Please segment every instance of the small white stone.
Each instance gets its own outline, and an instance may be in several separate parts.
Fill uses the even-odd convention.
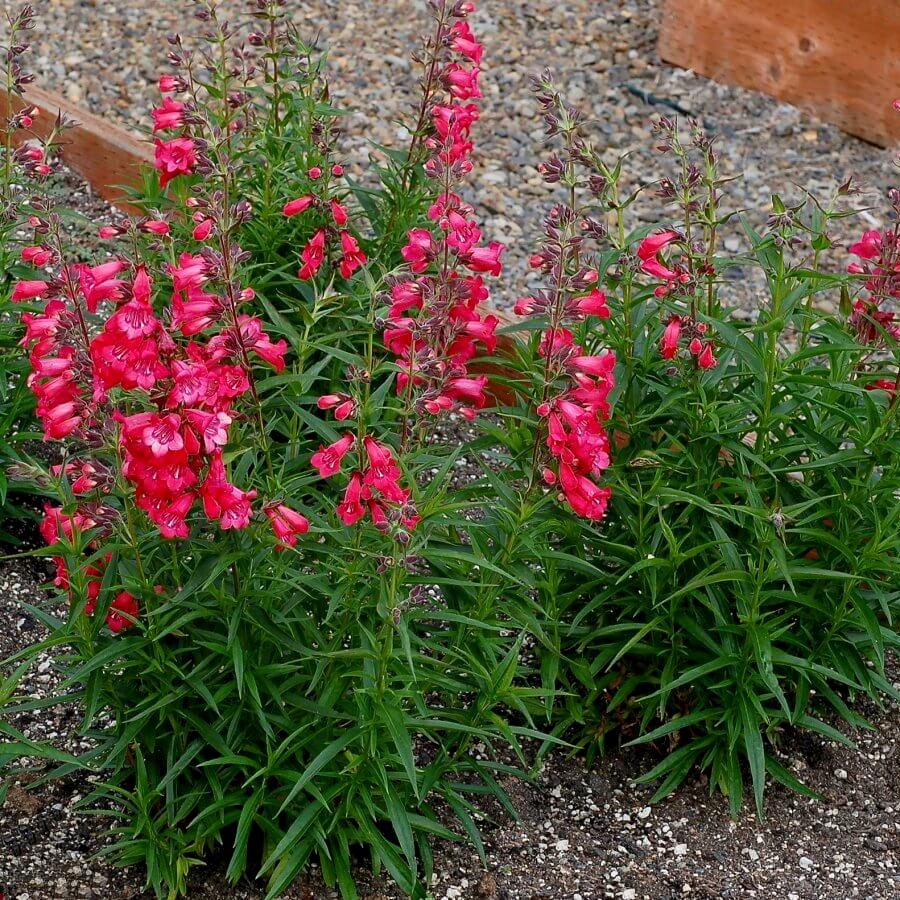
[[[814,862],[810,858],[805,856],[801,856],[799,862],[800,867],[807,871],[811,870],[814,866]]]
[[[570,844],[569,840],[563,839],[556,842],[555,846],[556,852],[563,852],[568,851]]]
[[[651,813],[651,809],[649,806],[641,809],[638,814],[638,818],[643,820],[649,817]]]
[[[688,850],[687,845],[683,843],[675,844],[674,851],[675,856],[682,856],[687,854]]]
[[[635,900],[636,896],[636,889],[628,888],[623,890],[622,896],[622,900]]]
[[[840,768],[836,769],[834,773],[837,778],[841,780],[848,780],[848,772],[844,769]]]

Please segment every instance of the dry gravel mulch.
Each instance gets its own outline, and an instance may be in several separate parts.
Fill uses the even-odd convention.
[[[666,170],[654,151],[649,126],[652,117],[681,109],[696,117],[719,138],[723,174],[742,176],[728,188],[729,209],[746,209],[755,225],[764,223],[774,191],[793,203],[802,197],[801,186],[826,197],[851,173],[865,192],[854,205],[871,208],[862,222],[848,223],[837,235],[845,246],[862,227],[878,227],[886,208],[883,196],[894,175],[891,153],[864,143],[791,107],[754,93],[715,83],[661,62],[655,51],[663,0],[480,0],[472,25],[485,44],[483,117],[475,132],[477,149],[473,196],[487,237],[509,243],[507,272],[494,300],[508,307],[529,288],[526,264],[552,196],[534,168],[544,150],[544,132],[529,91],[529,76],[549,65],[569,100],[583,110],[597,144],[613,155],[633,153],[627,168],[634,184],[653,184]],[[41,83],[96,112],[133,128],[146,128],[151,107],[159,101],[155,80],[166,67],[167,35],[175,31],[194,38],[205,28],[193,18],[190,1],[148,4],[143,0],[33,0],[41,16],[31,64]],[[415,99],[417,73],[408,59],[429,26],[425,0],[289,0],[288,7],[302,34],[329,49],[332,97],[347,110],[345,147],[349,171],[357,177],[365,168],[372,141],[389,145],[403,143],[405,132],[399,122]],[[219,0],[221,14],[236,27],[247,24],[247,0]],[[638,204],[641,218],[654,222],[661,211],[651,192]],[[738,249],[737,223],[723,233],[726,250]],[[17,5],[11,0],[0,0],[0,10]],[[753,313],[753,297],[746,301],[748,315]]]
[[[649,790],[632,786],[630,780],[653,763],[649,752],[614,754],[586,772],[581,760],[554,756],[533,785],[509,783],[521,821],[500,817],[484,831],[489,863],[485,869],[466,845],[438,845],[433,897],[524,900],[750,897],[795,900],[892,897],[900,894],[900,742],[900,708],[891,703],[882,711],[869,708],[876,730],[859,735],[855,751],[811,737],[785,735],[784,751],[788,766],[826,799],[821,803],[772,788],[763,823],[748,812],[732,822],[724,801],[696,779],[671,799],[649,808]],[[870,190],[858,203],[875,202],[891,180],[891,156],[783,104],[742,90],[721,86],[660,63],[654,50],[660,8],[656,0],[482,0],[475,24],[487,44],[484,115],[479,132],[480,166],[475,177],[486,234],[512,244],[499,301],[504,305],[528,287],[524,264],[550,199],[534,168],[544,142],[528,89],[528,75],[546,65],[553,66],[570,99],[587,110],[596,137],[613,153],[634,151],[630,167],[639,183],[652,183],[662,172],[650,148],[649,119],[675,104],[693,113],[718,134],[726,172],[744,175],[732,188],[732,205],[763,219],[772,191],[797,199],[800,185],[827,192],[852,172]],[[138,0],[39,0],[42,24],[34,40],[38,81],[132,128],[145,122],[156,95],[153,85],[164,64],[168,31],[197,32],[187,4],[168,2],[151,8]],[[363,167],[369,151],[365,138],[387,143],[403,139],[397,119],[413,96],[414,74],[406,58],[426,23],[422,0],[384,0],[380,3],[319,1],[290,3],[301,29],[331,48],[333,94],[347,108],[347,157],[351,167]],[[67,900],[76,896],[120,900],[143,897],[139,872],[120,872],[91,857],[103,845],[103,822],[73,809],[90,784],[74,776],[32,792],[13,786],[0,813],[0,880],[17,900]],[[0,658],[39,637],[41,627],[20,603],[37,601],[45,574],[40,564],[0,563]],[[216,859],[194,879],[190,900],[261,900],[265,891],[252,883],[229,887]],[[74,715],[44,714],[20,723],[32,737],[78,747]],[[50,658],[44,658],[28,676],[28,691],[45,696],[59,682]],[[369,900],[392,900],[400,896],[387,883],[370,883],[361,869],[361,894]],[[314,875],[287,896],[306,900],[330,896]],[[246,6],[240,0],[223,0],[221,7],[237,16]],[[92,220],[101,214],[87,191],[82,201]],[[863,217],[869,228],[881,223],[875,207]],[[651,200],[645,208],[649,219],[659,212]]]

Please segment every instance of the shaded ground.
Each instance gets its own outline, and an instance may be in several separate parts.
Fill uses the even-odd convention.
[[[749,811],[733,822],[722,797],[709,797],[706,783],[695,779],[673,797],[651,808],[649,789],[633,787],[629,780],[653,764],[651,751],[623,753],[604,759],[587,773],[581,759],[554,756],[533,785],[509,781],[505,784],[521,817],[518,823],[501,814],[484,823],[486,868],[467,845],[437,844],[432,897],[469,900],[569,900],[751,897],[814,900],[822,898],[889,898],[900,892],[900,832],[897,810],[900,805],[900,707],[892,704],[884,712],[868,706],[876,730],[859,735],[856,750],[804,736],[785,735],[784,761],[791,770],[824,797],[821,803],[772,786],[768,795],[766,818],[761,824]],[[79,896],[120,900],[143,898],[139,872],[116,870],[90,857],[103,846],[104,820],[81,815],[74,807],[90,788],[84,777],[72,777],[30,792],[13,785],[0,812],[0,882],[10,882],[16,900],[68,900]],[[41,563],[0,567],[0,657],[38,639],[42,628],[20,604],[38,599]],[[197,870],[189,900],[263,900],[264,888],[249,883],[232,889],[222,878],[223,865],[212,859],[209,870]],[[75,712],[53,711],[18,721],[33,739],[55,741],[73,751],[85,745],[75,734]],[[48,655],[32,670],[25,685],[31,697],[47,696],[59,682]],[[358,872],[361,896],[370,900],[398,900],[402,895],[384,881],[372,882],[363,866]],[[313,875],[285,896],[307,900],[332,896]]]

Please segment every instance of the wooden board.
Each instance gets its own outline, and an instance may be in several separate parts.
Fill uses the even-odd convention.
[[[44,139],[52,129],[59,110],[79,124],[65,133],[62,154],[64,162],[87,181],[100,196],[127,211],[133,211],[123,197],[122,186],[132,187],[140,184],[139,165],[153,161],[153,153],[149,144],[140,141],[124,129],[72,104],[58,95],[30,86],[26,91],[25,102],[40,107],[40,114],[34,121],[31,131]],[[16,95],[10,96],[0,89],[0,115],[9,116],[10,102],[14,111],[23,107],[23,101]],[[18,133],[22,140],[29,138],[25,130]]]
[[[664,60],[722,82],[756,90],[801,107],[855,135],[885,147],[900,143],[900,115],[891,105],[900,95],[900,0],[666,0],[658,53]]]

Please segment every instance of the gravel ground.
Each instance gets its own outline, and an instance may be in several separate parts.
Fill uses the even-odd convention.
[[[881,198],[892,176],[891,154],[848,136],[788,106],[749,92],[717,84],[659,62],[655,48],[662,0],[480,0],[474,24],[485,43],[484,115],[476,133],[480,166],[475,176],[480,209],[489,237],[509,243],[507,273],[496,300],[506,306],[527,287],[526,264],[550,196],[534,168],[545,138],[529,92],[529,75],[550,65],[569,98],[592,120],[592,133],[611,155],[631,152],[629,170],[636,185],[652,183],[663,173],[647,127],[652,116],[672,113],[672,107],[647,101],[648,96],[691,112],[719,137],[724,174],[744,176],[729,188],[730,208],[750,210],[751,219],[761,225],[773,191],[788,199],[801,197],[798,185],[827,196],[850,173],[868,190],[857,205],[874,207],[864,223],[848,224],[842,242],[863,227],[876,227],[885,208]],[[70,99],[132,127],[143,127],[158,96],[154,80],[165,67],[166,35],[177,30],[186,36],[201,32],[188,2],[156,3],[151,16],[143,0],[35,0],[43,19],[34,42],[34,67],[41,83],[66,94]],[[289,5],[302,33],[330,48],[332,94],[349,112],[345,150],[352,171],[364,167],[369,151],[368,139],[387,144],[403,142],[405,131],[397,123],[414,98],[416,74],[407,58],[428,26],[425,0],[290,0]],[[246,0],[221,0],[219,6],[237,25],[245,18]],[[650,195],[640,202],[640,214],[652,221],[660,211]],[[736,231],[725,232],[726,248],[736,249]]]
[[[506,898],[510,900],[697,897],[820,898],[887,898],[900,894],[900,761],[900,707],[870,711],[877,730],[860,736],[856,751],[808,737],[786,737],[786,764],[826,797],[822,804],[772,788],[764,823],[748,813],[733,823],[723,802],[698,781],[651,810],[648,791],[629,783],[651,760],[641,753],[614,755],[586,773],[580,760],[553,757],[534,785],[508,784],[521,818],[518,823],[501,816],[486,826],[487,868],[465,846],[438,845],[433,898]],[[646,92],[696,113],[719,137],[726,172],[745,176],[731,188],[732,203],[761,221],[771,192],[797,198],[800,185],[827,193],[851,172],[871,191],[864,199],[877,203],[891,176],[891,156],[767,98],[709,82],[659,63],[654,47],[660,6],[652,0],[482,1],[476,24],[487,45],[485,114],[480,127],[479,196],[488,234],[511,244],[500,302],[506,304],[527,286],[523,269],[549,196],[533,168],[544,139],[529,96],[527,76],[547,64],[555,67],[569,97],[594,117],[593,132],[615,153],[634,151],[630,165],[637,183],[650,183],[662,173],[649,141],[649,117],[670,108],[645,102]],[[35,68],[41,83],[130,126],[140,127],[156,97],[153,84],[164,63],[168,31],[197,32],[186,4],[156,3],[152,16],[140,0],[42,0],[43,23],[35,38]],[[396,120],[412,97],[414,74],[405,58],[423,27],[425,4],[416,0],[384,0],[380,3],[317,1],[291,3],[304,33],[317,35],[331,48],[333,95],[353,112],[347,122],[347,159],[360,168],[369,153],[365,138],[389,143],[403,138]],[[139,872],[119,872],[90,857],[103,845],[103,823],[73,809],[90,787],[84,779],[70,778],[32,792],[13,785],[0,812],[0,891],[22,900],[142,898]],[[0,657],[38,638],[41,626],[19,604],[38,600],[45,573],[40,565],[0,564]],[[192,886],[190,900],[262,900],[259,885],[226,886],[216,859]],[[19,722],[34,737],[76,747],[73,716],[50,714]],[[48,657],[29,675],[28,691],[44,696],[58,680]],[[369,883],[361,870],[361,894],[369,900],[392,900],[399,895],[384,883]],[[287,896],[307,900],[330,896],[313,875]],[[100,217],[99,207],[86,191],[82,200],[90,219]],[[227,0],[220,5],[237,14],[245,7],[241,0]],[[868,227],[879,224],[880,207],[866,217]],[[658,212],[650,198],[642,208],[650,218]]]
[[[586,772],[582,760],[558,755],[548,762],[533,785],[509,780],[505,785],[521,818],[514,822],[498,810],[485,810],[491,818],[483,824],[488,866],[484,867],[469,847],[441,842],[435,848],[434,900],[629,900],[685,897],[808,900],[893,897],[900,893],[900,755],[900,706],[892,704],[884,710],[864,706],[876,730],[857,735],[858,747],[851,749],[808,736],[786,735],[782,762],[825,798],[820,803],[772,786],[767,796],[766,820],[760,822],[748,811],[733,822],[722,797],[708,795],[708,786],[699,778],[654,808],[648,805],[651,790],[631,785],[631,779],[653,764],[652,751],[613,754]],[[0,886],[6,881],[15,900],[70,900],[76,898],[151,900],[141,891],[140,872],[115,870],[92,856],[103,846],[104,821],[80,814],[74,807],[91,787],[84,777],[70,777],[27,792],[20,781],[12,786],[0,811]],[[46,572],[40,563],[0,565],[0,658],[42,637],[42,627],[20,604],[37,601]],[[54,711],[21,718],[16,722],[34,740],[51,740],[70,750],[84,749],[73,711]],[[249,882],[232,888],[223,879],[223,861],[215,859],[193,879],[189,900],[263,900],[264,889]],[[38,661],[23,686],[32,697],[48,696],[59,683],[49,654]],[[363,900],[399,900],[403,896],[385,881],[373,881],[362,866],[357,874]],[[285,896],[291,900],[315,900],[333,896],[313,873]],[[899,688],[900,670],[892,673]]]

